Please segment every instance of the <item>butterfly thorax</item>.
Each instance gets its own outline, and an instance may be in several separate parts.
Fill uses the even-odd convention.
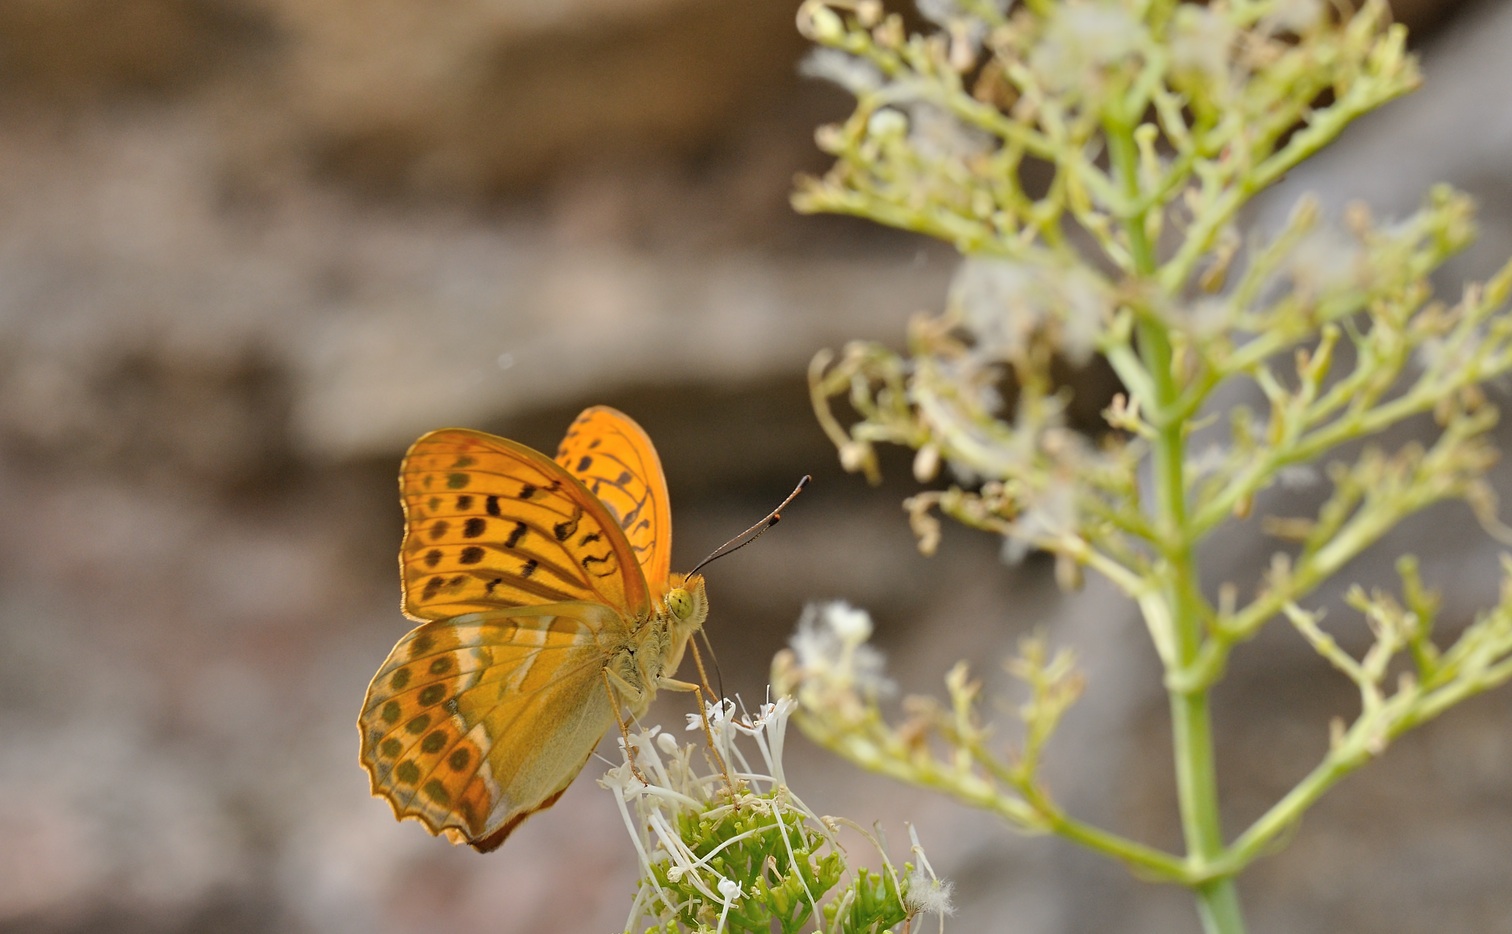
[[[663,680],[675,674],[690,638],[705,622],[708,609],[703,577],[674,574],[669,581],[670,587],[652,613],[631,625],[628,637],[611,637],[608,626],[600,629],[600,644],[607,658],[606,666],[625,703],[636,716],[643,714]]]

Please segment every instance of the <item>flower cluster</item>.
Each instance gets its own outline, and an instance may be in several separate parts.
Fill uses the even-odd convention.
[[[755,715],[740,714],[731,700],[709,705],[702,715],[689,715],[688,729],[712,738],[714,745],[682,744],[656,727],[630,735],[623,762],[599,781],[614,793],[642,866],[641,882],[625,930],[659,934],[688,931],[754,932],[883,932],[931,913],[942,918],[950,912],[949,885],[936,878],[914,836],[914,863],[895,869],[874,837],[849,822],[816,814],[789,788],[782,764],[784,736],[796,702],[785,697],[763,705]],[[835,835],[842,825],[855,829],[877,846],[883,869],[878,873],[853,867]]]

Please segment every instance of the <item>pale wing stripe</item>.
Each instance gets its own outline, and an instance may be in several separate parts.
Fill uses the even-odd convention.
[[[502,638],[483,636],[487,626],[475,624],[451,629],[460,645],[440,647],[424,655],[414,656],[395,664],[385,665],[379,672],[379,680],[404,667],[414,666],[424,673],[418,677],[429,675],[428,667],[423,663],[438,657],[460,654],[477,665],[453,668],[424,680],[411,680],[402,690],[385,695],[365,708],[364,714],[370,713],[390,700],[414,694],[434,683],[450,681],[457,675],[494,670],[505,676],[515,666],[481,658],[476,654],[493,646],[506,647],[520,644],[520,640],[507,636]],[[570,642],[558,643],[545,643],[546,635],[555,629],[551,625],[513,627],[517,633],[540,633],[540,641],[524,643],[532,648],[531,662],[543,651],[580,650],[594,641],[592,635],[577,617],[563,615],[523,617],[527,619],[544,621],[569,620],[575,623],[581,637]],[[482,684],[490,684],[501,679],[481,677],[469,683],[467,690]]]
[[[542,706],[561,684],[571,676],[583,677],[583,671],[595,668],[595,660],[590,658],[585,663],[568,668],[539,688],[528,692],[518,692],[511,696],[512,703],[520,709],[507,719],[500,718],[498,711],[505,706],[504,700],[485,708],[475,708],[474,712],[478,714],[478,726],[487,725],[495,737],[493,743],[498,743],[523,720],[548,715],[548,711],[541,710]],[[427,780],[435,775],[434,766],[416,782],[414,787],[404,798],[405,806],[409,807]],[[501,787],[507,787],[509,783],[505,776],[493,775],[493,780]],[[485,754],[483,758],[490,760],[490,770],[492,766],[488,745],[484,746]],[[519,757],[522,766],[532,757],[528,755]],[[440,765],[443,760],[437,758],[436,765]]]

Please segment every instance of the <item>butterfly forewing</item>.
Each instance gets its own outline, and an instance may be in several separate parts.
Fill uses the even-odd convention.
[[[554,802],[578,772],[615,717],[601,675],[613,647],[627,644],[627,623],[606,606],[570,603],[474,615],[423,624],[400,640],[371,683],[359,723],[362,734],[361,760],[370,774],[373,792],[387,799],[399,819],[416,818],[431,831],[485,850],[495,848],[522,819]]]
[[[668,490],[659,458],[650,440],[641,427],[623,413],[606,406],[594,406],[581,413],[566,432],[555,459],[582,482],[616,517],[656,598],[666,589],[670,570],[671,526]]]
[[[650,598],[640,560],[613,514],[561,465],[525,446],[484,433],[461,429],[445,429],[422,436],[411,448],[402,465],[400,482],[407,527],[400,557],[405,613],[418,620],[442,619],[469,613],[561,602],[584,601],[600,603],[638,619],[650,611]]]

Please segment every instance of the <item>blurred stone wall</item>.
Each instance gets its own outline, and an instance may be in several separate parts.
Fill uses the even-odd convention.
[[[634,858],[609,799],[586,777],[487,859],[432,839],[368,796],[353,724],[368,678],[407,625],[398,611],[396,462],[418,432],[452,423],[494,430],[549,450],[579,407],[603,401],[636,415],[658,442],[677,504],[676,565],[686,566],[771,506],[803,471],[817,479],[777,532],[711,571],[711,631],[725,684],[752,700],[805,599],[840,596],[871,609],[904,688],[927,691],[962,656],[1003,687],[992,661],[1036,624],[1080,648],[1093,688],[1069,719],[1052,761],[1063,799],[1092,818],[1175,847],[1164,709],[1145,639],[1129,608],[1096,584],[1063,598],[1042,563],[1003,568],[994,543],[958,529],[935,559],[918,557],[897,504],[907,490],[904,457],[880,491],[842,474],[809,413],[803,371],[815,350],[861,336],[899,341],[907,314],[938,307],[955,260],[942,248],[844,219],[794,217],[786,204],[793,173],[821,169],[812,127],[847,112],[840,93],[797,80],[793,3],[678,0],[328,0],[12,0],[0,9],[0,931],[599,931],[617,929],[629,904]],[[1324,801],[1281,858],[1261,863],[1242,889],[1258,932],[1512,930],[1509,698],[1482,698],[1409,739]],[[1055,841],[1023,839],[970,811],[853,771],[800,745],[788,771],[816,808],[883,824],[895,841],[915,822],[937,868],[957,882],[957,931],[1197,931],[1186,894],[1147,885]],[[1292,184],[1406,211],[1429,180],[1444,178],[1483,197],[1489,244],[1451,272],[1481,276],[1512,249],[1506,141],[1512,130],[1504,5],[1418,2],[1397,9],[1424,29],[1428,88],[1367,123]],[[1221,762],[1235,827],[1260,812],[1313,762],[1351,697],[1280,630],[1241,654],[1220,699]],[[1406,531],[1462,620],[1490,598],[1495,552],[1461,514],[1445,511]],[[1214,573],[1245,578],[1268,549],[1243,528],[1214,555]],[[674,696],[652,713],[673,724],[685,710]]]

